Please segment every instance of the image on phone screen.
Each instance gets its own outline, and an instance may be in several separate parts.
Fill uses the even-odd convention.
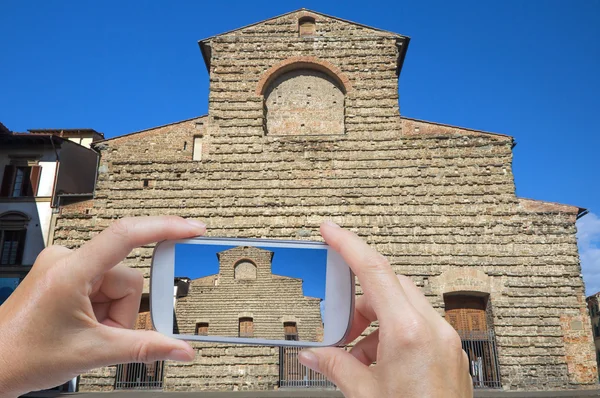
[[[323,342],[327,262],[327,248],[301,248],[258,246],[229,246],[213,244],[198,244],[176,243],[175,248],[174,275],[174,306],[173,333],[183,335],[215,336],[319,342]]]

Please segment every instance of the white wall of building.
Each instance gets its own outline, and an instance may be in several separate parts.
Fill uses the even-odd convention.
[[[90,148],[93,141],[93,138],[91,137],[69,137],[68,140],[72,142],[76,143],[84,147],[89,148]]]
[[[52,196],[54,184],[57,165],[57,161],[40,161],[38,165],[42,167],[41,172],[40,180],[38,188],[37,196],[44,197],[50,197]]]

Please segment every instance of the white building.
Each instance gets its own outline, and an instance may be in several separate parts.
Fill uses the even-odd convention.
[[[65,129],[31,130],[27,133],[16,133],[10,131],[0,123],[0,305],[8,297],[29,271],[39,253],[48,245],[52,243],[52,233],[55,217],[61,204],[65,201],[71,202],[92,197],[95,185],[98,155],[90,146],[94,142],[103,139],[103,135],[91,129]]]

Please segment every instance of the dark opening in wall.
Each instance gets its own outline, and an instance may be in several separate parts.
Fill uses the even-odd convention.
[[[241,317],[243,318],[239,318],[239,323],[238,336],[241,337],[253,337],[253,318],[247,317]]]
[[[311,36],[316,34],[316,26],[315,19],[311,17],[304,17],[300,18],[298,23],[299,31],[299,36]]]
[[[207,336],[208,334],[209,323],[205,322],[198,322],[200,323],[196,323],[195,331],[195,335]]]
[[[298,340],[298,333],[297,326],[296,322],[284,322],[284,334],[285,340],[289,340],[296,341]]]

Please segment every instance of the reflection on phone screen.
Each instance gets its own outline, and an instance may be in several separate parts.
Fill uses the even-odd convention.
[[[327,262],[327,249],[237,246],[228,246],[208,244],[175,244],[174,291],[174,334],[255,338],[323,342],[325,289]]]

